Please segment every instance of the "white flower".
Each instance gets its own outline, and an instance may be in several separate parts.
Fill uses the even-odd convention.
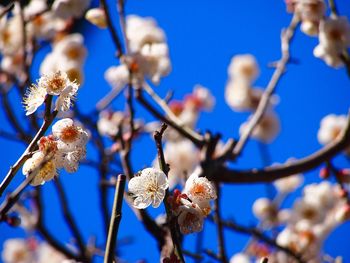
[[[37,225],[38,219],[38,212],[36,208],[36,206],[31,206],[31,210],[29,210],[23,205],[19,203],[16,203],[13,208],[13,211],[17,213],[18,213],[21,222],[20,225],[23,228],[27,231],[34,231]]]
[[[210,212],[210,200],[213,200],[217,198],[216,191],[214,186],[207,178],[203,177],[198,177],[198,173],[194,173],[187,179],[184,190],[183,192],[188,196],[191,201],[197,204],[202,209],[208,213]]]
[[[122,64],[118,66],[113,66],[107,69],[104,75],[105,78],[110,85],[113,89],[120,89],[127,85],[129,81],[129,71],[127,66],[128,65]]]
[[[62,91],[66,88],[69,83],[69,80],[66,73],[64,72],[59,71],[44,75],[40,78],[37,85],[45,89],[46,89],[47,93],[51,95],[60,95]]]
[[[0,21],[0,50],[2,54],[7,55],[13,55],[19,51],[21,51],[20,50],[22,46],[22,34],[18,32],[22,32],[22,26],[21,19],[19,14],[17,14],[7,19],[5,15]],[[15,3],[16,7],[19,4]]]
[[[76,147],[72,150],[68,151],[65,149],[58,151],[56,155],[55,156],[55,161],[57,168],[63,168],[69,173],[74,173],[78,170],[80,161],[86,158],[86,151],[85,147],[78,147],[80,146]]]
[[[84,130],[79,124],[75,123],[72,119],[67,118],[57,121],[52,127],[52,132],[55,137],[59,139],[58,146],[60,151],[61,150],[68,150],[66,151],[72,150],[77,147],[79,148],[85,146],[89,138],[88,132]]]
[[[297,174],[295,175],[294,175],[279,179],[274,182],[275,187],[277,188],[279,192],[284,193],[289,193],[295,191],[303,182],[303,178],[302,174]]]
[[[157,84],[160,82],[160,78],[169,74],[171,67],[165,35],[162,29],[160,29],[152,18],[143,18],[133,15],[129,15],[126,19],[126,33],[130,55],[129,61],[130,67],[136,77],[141,84],[144,77],[150,78],[153,83]]]
[[[26,93],[23,100],[23,104],[25,108],[26,111],[26,115],[30,115],[36,111],[44,102],[47,94],[47,90],[42,87],[32,84],[29,88]]]
[[[62,55],[68,59],[66,60],[71,60],[75,61],[79,63],[83,63],[85,59],[87,54],[87,50],[84,45],[84,37],[79,33],[73,33],[75,34],[71,34],[67,35],[54,45],[54,52],[58,52],[57,53]]]
[[[115,136],[117,133],[119,129],[119,125],[121,124],[124,119],[124,113],[119,111],[114,112],[106,111],[101,111],[99,115],[99,118],[97,123],[97,127],[100,134],[106,136]]]
[[[69,82],[69,83],[66,87],[61,93],[59,97],[57,99],[55,105],[55,110],[60,111],[68,111],[72,105],[74,100],[75,100],[77,92],[79,88],[78,84],[77,84],[73,82]]]
[[[200,110],[211,111],[213,108],[215,104],[215,98],[211,93],[209,89],[201,85],[198,84],[194,87],[192,95],[197,101],[197,109]],[[188,101],[185,101],[185,107],[187,102]]]
[[[323,181],[322,183],[316,184],[316,183],[308,185],[304,187],[304,201],[315,206],[319,209],[324,209],[333,206],[336,200],[335,192],[335,188],[328,182],[327,181]]]
[[[304,199],[301,199],[294,202],[294,204],[293,209],[295,218],[293,219],[296,221],[306,221],[314,223],[322,222],[324,215],[323,207],[315,204],[316,203],[311,203]]]
[[[44,0],[31,0],[27,6],[25,6],[24,11],[24,17],[27,19],[39,13],[44,11],[47,7],[47,2]]]
[[[272,111],[268,111],[263,115],[261,120],[260,121],[253,130],[252,134],[251,132],[251,137],[252,137],[265,143],[269,143],[274,140],[280,131],[280,121],[277,115]],[[248,122],[246,122],[241,125],[239,131],[241,135],[244,132],[247,127]]]
[[[321,120],[321,121],[317,136],[319,142],[324,145],[332,142],[335,141],[345,128],[347,123],[347,117],[344,115],[340,115],[330,114],[326,116]]]
[[[270,199],[266,198],[258,198],[254,203],[252,209],[255,216],[262,221],[274,221],[276,220],[277,210],[275,206]]]
[[[91,23],[99,27],[100,28],[107,28],[106,15],[103,9],[99,8],[92,8],[87,11],[85,15],[85,19],[89,21]]]
[[[57,177],[57,172],[56,165],[54,161],[49,159],[47,160],[45,155],[41,152],[36,152],[35,154],[24,163],[22,170],[23,174],[27,177],[32,173],[36,173],[33,179],[30,184],[34,186],[40,185],[45,183],[47,181],[52,180],[56,175]]]
[[[230,260],[229,263],[249,263],[251,262],[249,256],[246,254],[242,253],[238,253],[234,255],[233,255]]]
[[[350,26],[348,21],[346,17],[339,17],[335,18],[332,18],[325,20],[320,21],[319,44],[314,50],[314,55],[319,58],[323,59],[329,66],[335,67],[339,67],[343,65],[342,61],[340,57],[343,52],[350,46]]]
[[[182,199],[182,201],[183,205],[179,206],[178,210],[179,214],[178,219],[178,223],[182,234],[188,234],[202,231],[203,227],[204,219],[204,215],[201,209],[197,204],[189,202],[189,201]]]
[[[243,79],[239,79],[237,80],[231,80],[227,83],[225,93],[225,98],[226,102],[233,110],[238,111],[246,111],[251,110],[251,104],[250,87],[250,83],[247,81]]]
[[[27,242],[23,239],[18,238],[14,239],[7,239],[4,243],[2,253],[2,259],[4,263],[34,263],[34,258],[32,252],[31,252]]]
[[[65,256],[51,246],[45,242],[44,242],[40,244],[37,250],[38,256],[38,262],[36,263],[49,263],[47,262],[54,263],[61,263],[68,258],[65,257]]]
[[[80,18],[83,14],[85,10],[89,7],[91,0],[55,0],[52,6],[52,10],[53,10],[56,16],[61,18],[66,19],[73,17],[76,18]]]
[[[134,206],[139,209],[143,209],[151,205],[155,208],[159,207],[165,196],[165,191],[169,186],[167,178],[165,174],[161,171],[157,169],[153,168],[146,168],[140,172],[140,175],[133,177],[129,182],[128,187],[130,192],[136,197],[134,201]]]
[[[259,74],[259,67],[256,61],[255,57],[249,54],[245,54],[243,55],[237,55],[232,58],[228,69],[228,73],[229,75],[232,79],[239,78],[246,80],[250,83],[250,82],[254,81]]]

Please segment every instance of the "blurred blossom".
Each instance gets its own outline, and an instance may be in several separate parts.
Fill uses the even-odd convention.
[[[80,18],[84,14],[85,10],[89,7],[91,0],[55,0],[52,5],[52,9],[56,16],[64,19],[75,18]]]
[[[106,15],[103,9],[101,8],[92,8],[87,11],[85,15],[86,20],[102,29],[107,27]]]

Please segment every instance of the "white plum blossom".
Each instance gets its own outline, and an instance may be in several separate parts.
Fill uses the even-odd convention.
[[[128,185],[129,191],[131,193],[135,196],[134,202],[133,204],[135,208],[142,209],[147,208],[150,204],[155,208],[159,207],[165,196],[165,192],[169,186],[167,178],[165,174],[161,170],[153,168],[146,168],[140,172],[135,177],[131,178]]]
[[[4,242],[3,246],[2,255],[2,259],[4,263],[34,263],[35,261],[34,256],[31,250],[30,249],[28,242],[24,239],[16,238],[12,238],[14,239],[8,239]]]
[[[261,120],[260,121],[253,130],[251,137],[252,137],[265,143],[269,143],[273,141],[277,136],[279,133],[281,128],[280,125],[280,121],[277,115],[277,114],[272,111],[268,111],[263,115]],[[244,122],[240,127],[239,131],[241,135],[247,128],[247,126],[248,122]]]
[[[107,27],[106,15],[103,9],[101,8],[92,8],[87,11],[85,15],[85,19],[87,20],[94,25],[95,25],[102,29]]]
[[[41,151],[34,153],[32,157],[27,160],[24,164],[22,170],[23,174],[27,177],[33,173],[35,173],[33,180],[29,183],[34,186],[35,186],[43,184],[47,181],[48,181],[52,180],[56,175],[57,177],[57,168],[55,163],[53,159],[47,158],[46,157]]]
[[[193,203],[196,203],[204,212],[205,213],[210,212],[210,201],[216,199],[217,197],[215,188],[213,184],[207,178],[198,176],[198,173],[193,173],[187,180],[183,191]]]
[[[59,139],[59,144],[58,142],[59,147],[70,149],[79,148],[84,147],[87,142],[89,138],[89,134],[80,125],[76,123],[71,119],[70,118],[66,118],[58,121],[52,126],[52,132],[55,137]]]
[[[55,263],[61,263],[68,259],[61,253],[55,249],[47,243],[46,242],[42,242],[37,249],[36,252],[38,255],[38,263],[48,263],[46,262]]]
[[[335,141],[345,128],[347,124],[347,117],[344,115],[340,115],[330,114],[326,116],[325,116],[321,121],[319,130],[317,136],[319,142],[324,145],[332,142]]]
[[[215,104],[215,98],[211,93],[209,89],[199,84],[198,84],[194,86],[192,94],[186,97],[185,98],[184,106],[186,111],[187,106],[188,107],[193,107],[199,111],[200,110],[211,111],[213,108]]]
[[[270,199],[266,198],[258,198],[254,203],[252,209],[255,216],[262,221],[266,222],[267,223],[271,223],[275,221],[276,221],[277,210],[276,206]]]
[[[101,111],[99,115],[99,118],[97,123],[97,127],[100,134],[106,136],[114,136],[118,133],[119,127],[119,126],[123,121],[125,117],[123,112],[119,111],[113,112],[107,110],[105,111]]]
[[[89,7],[91,0],[55,0],[52,6],[52,9],[56,16],[61,18],[64,19],[68,19],[73,17],[76,18],[80,18],[84,14],[85,10]]]
[[[23,104],[25,108],[26,114],[26,115],[30,115],[32,114],[44,103],[47,93],[46,89],[40,86],[33,84],[28,89],[23,99]]]
[[[320,23],[319,44],[314,50],[314,55],[319,58],[323,59],[327,65],[334,67],[339,67],[343,65],[341,58],[341,56],[346,49],[350,46],[350,25],[346,17],[342,17],[332,18],[332,17],[326,20],[322,20]]]

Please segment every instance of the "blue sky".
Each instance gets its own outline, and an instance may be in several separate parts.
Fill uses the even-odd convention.
[[[241,1],[190,1],[156,0],[140,1],[128,0],[126,10],[127,14],[135,14],[154,17],[165,31],[167,36],[173,69],[170,75],[162,80],[160,85],[156,89],[162,96],[171,88],[175,93],[174,97],[180,99],[185,94],[190,92],[195,84],[199,83],[209,88],[216,97],[217,103],[212,113],[203,113],[198,128],[222,133],[224,139],[238,136],[238,127],[249,115],[233,112],[224,102],[224,90],[227,79],[227,67],[233,55],[249,53],[255,55],[262,73],[256,82],[256,87],[265,87],[274,71],[266,65],[280,57],[280,33],[282,28],[288,25],[292,15],[286,13],[284,1],[263,1],[259,0]],[[318,42],[317,38],[307,37],[298,30],[291,49],[292,56],[299,63],[290,65],[277,90],[281,102],[276,109],[282,121],[282,131],[276,140],[268,146],[273,162],[283,162],[290,157],[301,158],[320,148],[316,136],[320,120],[329,113],[347,114],[350,98],[350,81],[344,69],[335,70],[326,66],[324,62],[313,57],[312,51]],[[89,52],[85,68],[85,83],[78,96],[78,103],[83,112],[89,113],[95,104],[110,88],[103,78],[104,71],[110,66],[117,64],[114,54],[114,47],[107,31],[95,28],[84,21],[81,26]],[[99,244],[103,242],[101,218],[99,214],[96,172],[86,167],[82,167],[76,174],[61,173],[61,178],[66,188],[70,201],[69,205],[78,221],[86,239],[95,234]],[[133,244],[121,247],[121,256],[133,263],[142,257],[149,262],[157,262],[158,256],[156,245],[135,218],[130,209],[124,206],[119,238],[133,237]],[[232,217],[243,224],[250,225],[256,222],[251,212],[251,206],[255,199],[265,195],[265,185],[232,185],[224,187],[222,204],[224,217]],[[52,232],[60,238],[68,242],[70,235],[57,206],[57,196],[52,183],[46,183],[43,187],[45,194],[47,224]],[[332,255],[343,255],[346,262],[350,262],[350,253],[347,245],[350,241],[350,236],[343,233],[350,230],[350,225],[346,224],[334,232],[326,243],[325,251]],[[132,157],[135,171],[149,165],[155,156],[154,144],[148,136],[137,141]],[[4,175],[11,164],[16,160],[23,150],[23,145],[6,141],[0,138],[2,164],[0,168],[0,174]],[[233,166],[237,168],[259,167],[263,164],[258,151],[258,143],[252,140],[248,144],[243,154]],[[225,237],[229,256],[243,248],[247,238],[228,231]],[[0,244],[9,237],[22,236],[24,231],[0,224]],[[215,232],[212,224],[208,223],[203,239],[207,248],[216,250]],[[344,0],[336,1],[341,14],[350,16],[350,2]],[[38,76],[38,66],[48,48],[37,56],[32,72],[33,76]],[[152,120],[151,116],[138,105],[136,109],[136,116]],[[316,170],[306,174],[306,182],[319,181]],[[117,110],[123,110],[125,106],[123,99],[117,99],[112,107]],[[12,94],[12,99],[17,106],[16,112],[23,115],[21,106],[16,94]],[[342,157],[338,157],[335,164],[344,167],[349,167],[349,162]],[[190,250],[193,246],[194,234],[185,241],[186,248]],[[3,113],[0,113],[0,122],[4,129],[8,128]],[[20,172],[11,186],[12,190],[22,178]],[[162,212],[162,208],[149,211],[155,216]],[[91,148],[89,158],[96,157]],[[114,7],[114,1],[110,1],[110,7]],[[112,202],[112,191],[110,191],[110,201]]]

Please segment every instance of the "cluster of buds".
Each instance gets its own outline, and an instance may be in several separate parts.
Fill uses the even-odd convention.
[[[254,112],[258,106],[260,100],[263,93],[262,89],[252,88],[252,86],[259,74],[259,67],[254,56],[248,54],[244,55],[237,55],[233,57],[229,66],[228,71],[229,79],[226,86],[225,98],[227,103],[233,110],[243,112],[250,111]],[[278,134],[280,130],[280,122],[278,117],[274,111],[272,106],[277,103],[278,99],[275,95],[270,100],[268,109],[258,124],[253,131],[251,136],[266,143],[271,142]],[[243,123],[240,128],[240,133],[243,133],[247,127],[247,123]]]
[[[324,0],[295,0],[293,1],[289,1],[288,6],[290,7],[289,10],[295,13],[301,21],[301,30],[308,35],[313,36],[318,36],[319,40],[319,44],[314,48],[314,56],[324,60],[328,66],[339,67],[343,65],[342,57],[347,48],[350,47],[350,25],[347,18],[342,16],[338,17],[334,12],[330,17],[326,17],[326,5]]]
[[[58,174],[56,169],[64,168],[67,172],[72,173],[77,171],[80,161],[86,157],[86,146],[89,136],[88,132],[83,129],[79,124],[68,118],[57,121],[52,127],[52,135],[42,137],[38,142],[39,150],[33,154],[33,156],[27,160],[23,166],[23,174],[27,176],[34,172],[36,174],[30,184],[34,186],[42,184],[54,178]]]

